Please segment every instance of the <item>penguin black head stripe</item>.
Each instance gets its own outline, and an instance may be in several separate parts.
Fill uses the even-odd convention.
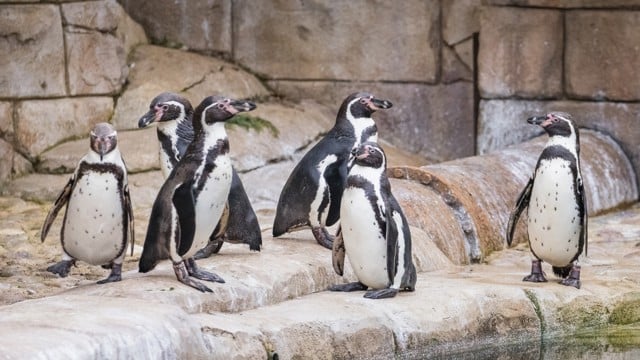
[[[385,161],[385,156],[384,152],[380,146],[375,143],[371,142],[367,142],[356,148],[354,148],[351,153],[354,158],[354,162],[359,165],[368,167],[377,168],[383,168],[386,166]]]
[[[209,96],[202,101],[195,110],[195,114],[193,120],[193,126],[196,133],[206,125],[210,125],[216,122],[225,121],[234,115],[239,112],[250,111],[256,108],[255,104],[251,102],[234,100],[220,96]]]
[[[553,136],[557,135],[569,137],[573,133],[577,133],[570,115],[562,112],[553,112],[543,116],[534,116],[527,119],[527,123],[538,125],[542,127],[546,131],[548,135]]]
[[[392,107],[392,103],[387,100],[381,100],[376,98],[371,94],[363,92],[351,94],[343,103],[338,113],[346,114],[348,109],[351,116],[355,118],[365,117],[366,118],[370,117],[375,111],[382,109],[387,109]]]
[[[177,94],[169,92],[164,92],[154,98],[151,103],[149,108],[149,112],[139,119],[138,125],[140,128],[145,127],[154,122],[161,122],[175,120],[185,117],[193,113],[193,108],[189,101]]]
[[[100,155],[100,159],[102,160],[104,156],[115,149],[117,145],[117,133],[115,129],[108,123],[97,123],[90,134],[90,148],[95,152]]]

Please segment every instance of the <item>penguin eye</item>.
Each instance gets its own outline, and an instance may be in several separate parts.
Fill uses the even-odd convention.
[[[367,103],[366,99],[361,98],[359,101],[361,104],[366,104]]]
[[[219,103],[218,105],[217,103],[217,108],[220,109],[224,109],[225,107],[223,103]]]
[[[165,111],[169,109],[169,106],[167,104],[163,104],[162,107],[163,110]]]
[[[560,120],[559,119],[554,117],[553,120],[553,122],[557,122],[556,123]]]

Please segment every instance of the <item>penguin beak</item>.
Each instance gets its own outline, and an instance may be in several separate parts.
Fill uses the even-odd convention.
[[[389,101],[375,98],[371,98],[368,103],[368,107],[373,111],[383,109],[387,109],[392,107],[394,105]]]
[[[139,128],[143,128],[147,126],[161,117],[160,113],[156,112],[152,109],[144,115],[139,119],[138,126]]]
[[[542,124],[547,118],[546,114],[545,116],[534,116],[527,119],[527,121],[529,124],[538,125],[542,125]]]
[[[254,110],[257,107],[255,103],[248,101],[242,101],[232,100],[229,104],[231,108],[235,110],[231,113],[244,112],[246,112]]]
[[[139,128],[143,128],[154,122],[159,122],[162,117],[164,113],[164,110],[162,106],[156,106],[152,108],[147,112],[147,113],[140,118],[138,124]]]
[[[94,151],[98,153],[102,162],[105,155],[112,151],[115,147],[117,141],[114,136],[103,136],[105,137],[97,136],[92,136],[92,147]]]
[[[366,158],[369,154],[369,150],[368,146],[361,146],[357,148],[354,148],[351,153],[353,157],[354,157],[359,160]]]

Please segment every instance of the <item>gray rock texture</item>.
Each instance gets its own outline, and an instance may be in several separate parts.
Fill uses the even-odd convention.
[[[13,97],[18,98],[40,96],[62,96],[67,94],[65,86],[65,63],[64,52],[59,51],[64,47],[61,17],[56,5],[50,4],[27,4],[23,5],[0,5],[0,39],[0,53],[7,55],[0,56],[0,66],[3,70],[0,74],[0,97],[5,98]]]

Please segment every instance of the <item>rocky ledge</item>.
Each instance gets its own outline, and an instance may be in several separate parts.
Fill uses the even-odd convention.
[[[272,358],[428,358],[497,346],[506,354],[516,352],[524,358],[538,359],[548,339],[594,330],[607,330],[636,325],[640,320],[640,286],[639,279],[640,206],[637,186],[628,162],[615,144],[598,134],[584,133],[584,143],[601,151],[586,151],[583,166],[591,192],[591,210],[589,255],[582,263],[583,286],[580,290],[559,285],[550,274],[548,283],[534,284],[520,281],[529,272],[530,254],[524,241],[509,249],[498,243],[510,202],[514,200],[542,144],[539,139],[501,153],[423,167],[405,166],[391,169],[392,185],[412,225],[414,260],[419,272],[416,291],[385,300],[368,300],[359,293],[332,293],[325,290],[330,284],[354,279],[349,270],[343,279],[334,274],[329,251],[317,245],[308,230],[273,240],[270,229],[277,195],[297,157],[240,174],[263,226],[264,247],[261,252],[251,252],[243,245],[225,244],[219,254],[199,261],[200,266],[220,274],[227,283],[213,285],[213,293],[204,294],[177,282],[170,264],[165,261],[147,275],[136,272],[141,247],[139,242],[132,257],[126,259],[122,282],[100,285],[94,283],[105,276],[105,270],[80,264],[63,280],[44,271],[47,265],[58,260],[60,250],[56,235],[39,245],[39,228],[55,191],[63,186],[66,175],[33,175],[15,181],[6,191],[44,204],[13,197],[0,198],[0,259],[7,264],[1,271],[0,352],[3,358],[192,358],[249,359]],[[134,199],[138,240],[144,238],[150,205],[162,180],[158,171],[133,174],[130,178]],[[478,258],[474,254],[462,233],[477,235]],[[392,151],[392,163],[411,164],[411,157]],[[450,211],[468,214],[467,218],[446,215]],[[507,177],[508,171],[519,171],[526,175]],[[50,234],[59,233],[59,221]]]

